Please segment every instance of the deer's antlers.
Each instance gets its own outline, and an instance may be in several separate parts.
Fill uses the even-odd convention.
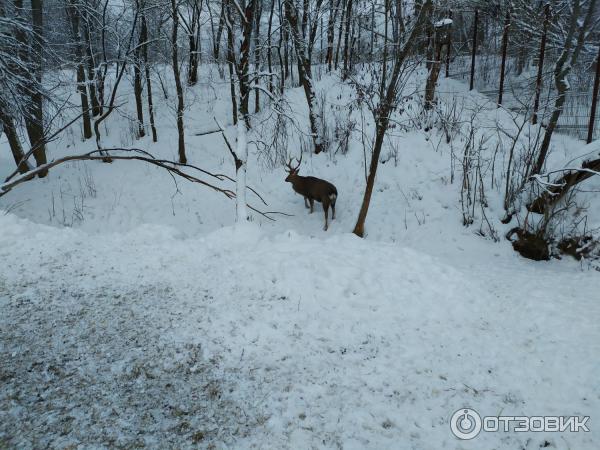
[[[301,153],[300,159],[295,158],[289,158],[289,160],[286,164],[286,166],[289,172],[294,172],[298,170],[301,164],[302,160],[303,154]],[[292,167],[292,160],[295,159],[296,159],[297,163],[298,164],[294,167]]]

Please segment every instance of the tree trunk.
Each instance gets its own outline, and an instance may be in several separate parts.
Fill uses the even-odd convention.
[[[260,47],[259,36],[260,30],[260,23],[262,12],[262,4],[260,1],[258,4],[256,18],[256,26],[254,44],[255,45],[254,52],[254,68],[256,73],[259,73],[260,59]],[[260,110],[260,91],[257,87],[254,91],[255,95],[255,113],[258,113]],[[254,83],[258,85],[259,83],[259,78],[255,77]]]
[[[239,111],[245,122],[247,127],[250,128],[249,115],[249,105],[250,83],[249,75],[250,51],[256,4],[256,0],[250,0],[246,6],[244,12],[243,39],[240,48],[240,60],[237,69],[240,97],[240,102]]]
[[[213,43],[213,50],[215,61],[219,58],[220,43],[224,25],[225,25],[225,8],[226,0],[223,0],[221,4],[221,9],[218,27],[215,39]]]
[[[85,73],[84,68],[82,63],[79,63],[77,69],[77,89],[80,94],[81,106],[82,110],[83,130],[83,135],[84,139],[88,139],[92,137],[92,130],[91,125],[90,110],[87,93],[85,78]]]
[[[92,51],[91,32],[90,28],[91,24],[87,18],[87,14],[86,12],[84,29],[82,30],[84,39],[87,73],[89,92],[92,108],[92,115],[95,117],[102,114],[102,106],[99,101],[98,98],[96,86],[96,80],[94,56]]]
[[[191,25],[188,36],[189,46],[188,81],[187,79],[188,85],[192,86],[196,84],[198,80],[199,51],[198,44],[199,42],[197,32],[199,28],[199,16],[200,14],[197,1],[194,1]]]
[[[267,59],[269,75],[269,92],[274,93],[273,77],[272,56],[272,51],[271,47],[272,43],[271,39],[272,25],[274,10],[275,0],[271,0],[271,6],[268,24],[267,41],[267,48],[268,46],[267,55]]]
[[[584,161],[580,170],[569,170],[561,177],[545,188],[544,192],[534,201],[527,205],[527,209],[532,212],[540,214],[544,214],[554,205],[559,201],[576,185],[595,175],[600,174],[600,159],[594,159],[596,160]]]
[[[31,145],[35,150],[33,154],[38,167],[47,163],[44,127],[43,99],[40,89],[32,89],[33,93],[31,96],[31,107],[29,113],[29,117],[25,117],[26,127]],[[32,20],[32,26],[34,34],[31,44],[31,60],[35,78],[40,87],[42,83],[42,62],[43,58],[42,51],[43,21],[42,0],[31,0]],[[41,171],[38,175],[39,179],[47,176],[47,171]]]
[[[370,163],[365,192],[355,227],[353,233],[360,237],[364,237],[364,228],[372,194],[378,165],[384,138],[387,127],[387,120],[381,120],[383,121],[376,126],[376,138]]]
[[[316,41],[317,31],[319,27],[319,22],[316,18],[309,27],[307,31],[303,35],[304,39],[308,41],[307,45],[308,49],[307,54],[308,59],[312,67],[312,57],[313,53],[314,45]],[[319,17],[322,4],[324,0],[316,0],[314,8],[314,13],[315,17]],[[308,8],[308,6],[305,7]]]
[[[555,65],[554,72],[555,85],[558,93],[555,102],[553,112],[545,132],[538,157],[536,162],[532,169],[532,174],[538,174],[542,171],[549,149],[552,136],[556,128],[564,106],[567,93],[570,88],[568,77],[572,68],[576,63],[580,52],[585,44],[585,38],[591,22],[595,9],[596,0],[590,0],[587,12],[582,24],[580,21],[580,4],[579,0],[575,0],[569,28],[565,37],[565,45]],[[575,44],[573,42],[577,31],[577,36]]]
[[[404,44],[394,48],[394,63],[392,73],[385,89],[385,95],[381,97],[379,106],[374,112],[376,125],[374,146],[371,158],[367,183],[363,199],[355,227],[353,233],[360,237],[364,237],[366,219],[374,186],[375,179],[384,138],[389,125],[390,116],[395,109],[399,78],[402,72],[405,61],[412,52],[432,7],[432,0],[425,0],[421,6],[413,29]],[[387,22],[387,13],[389,0],[386,0],[386,24]],[[382,77],[382,82],[385,83],[385,77]],[[382,92],[384,91],[382,84]]]
[[[7,113],[0,109],[0,122],[2,123],[4,132],[6,134],[12,154],[18,169],[19,173],[23,174],[31,169],[29,165],[25,159],[25,155],[12,117]]]
[[[342,14],[339,27],[335,58],[335,62],[334,67],[336,71],[338,68],[339,56],[342,38],[342,34],[344,26],[344,22],[346,11],[346,1],[349,1],[347,0],[341,0],[342,2]]]
[[[155,125],[154,116],[153,104],[152,87],[149,67],[148,58],[148,46],[147,42],[148,38],[147,25],[145,14],[142,12],[141,23],[140,40],[145,43],[142,48],[142,55],[144,67],[147,92],[147,97],[149,113],[149,117],[153,142],[157,142],[157,133]]]
[[[179,162],[183,164],[187,163],[186,153],[185,152],[184,129],[183,115],[184,113],[184,105],[183,90],[181,80],[178,58],[178,50],[177,41],[179,20],[177,0],[171,0],[172,18],[173,23],[172,28],[171,44],[172,54],[172,67],[175,81],[177,97],[177,105],[176,118],[178,134],[178,144]]]
[[[430,42],[431,48],[427,53],[432,55],[432,59],[429,65],[429,73],[426,84],[425,95],[425,102],[424,107],[428,110],[434,108],[435,97],[435,93],[438,79],[442,64],[442,50],[444,45],[448,45],[450,33],[450,25],[444,25],[433,28],[432,37]]]
[[[235,82],[235,69],[236,63],[235,59],[234,44],[233,32],[232,28],[228,26],[227,29],[227,56],[230,79],[230,92],[232,104],[232,115],[233,125],[237,124],[238,116]],[[228,23],[233,24],[233,18],[231,12],[231,6],[228,0],[227,7]]]
[[[352,15],[352,10],[353,0],[347,0],[346,24],[344,40],[344,62],[342,78],[347,79],[349,72],[350,67],[349,64],[349,57],[350,52],[349,43],[349,38],[351,25]]]
[[[337,13],[339,6],[341,0],[337,0],[337,2],[334,0],[330,0],[330,10],[328,19],[327,34],[327,45],[326,62],[328,66],[328,71],[332,71],[333,57],[334,35],[335,22],[337,15]]]
[[[235,157],[236,171],[236,219],[238,223],[245,222],[248,218],[246,200],[246,179],[247,157],[247,129],[243,117],[240,117],[237,122],[237,141]]]
[[[82,110],[83,130],[83,135],[84,139],[88,139],[92,137],[92,131],[90,115],[90,110],[86,84],[85,70],[82,61],[83,53],[81,41],[80,26],[80,16],[76,0],[70,0],[66,8],[67,15],[71,24],[71,30],[75,45],[75,56],[77,60],[77,69],[76,73],[77,81],[77,89],[80,95],[81,106]]]
[[[297,55],[299,68],[301,69],[301,80],[307,101],[309,112],[309,119],[313,140],[315,155],[323,151],[322,133],[320,129],[321,118],[316,111],[316,96],[313,83],[311,69],[311,63],[307,56],[306,42],[300,34],[298,27],[298,21],[297,12],[295,7],[290,0],[285,0],[285,12],[289,24]]]
[[[135,52],[134,77],[134,93],[137,115],[137,139],[145,136],[144,120],[143,113],[142,85],[141,68],[142,61],[141,58],[141,52],[143,45],[142,34],[140,29],[140,35],[138,41],[138,45]],[[138,9],[139,11],[139,4]]]

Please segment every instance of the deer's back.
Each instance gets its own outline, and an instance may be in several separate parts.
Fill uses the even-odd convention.
[[[304,177],[298,176],[293,185],[294,190],[300,194],[310,199],[321,201],[323,197],[333,194],[337,194],[337,189],[333,184],[325,180],[310,176]]]

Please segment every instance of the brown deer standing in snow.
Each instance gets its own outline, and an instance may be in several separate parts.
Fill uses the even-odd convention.
[[[289,174],[284,181],[292,183],[294,191],[303,196],[306,208],[310,208],[310,213],[313,213],[314,201],[322,203],[325,216],[325,223],[324,230],[327,231],[328,227],[328,210],[330,205],[332,209],[332,220],[335,220],[335,207],[337,196],[337,190],[335,186],[327,181],[311,176],[306,177],[298,175],[299,169],[302,159],[302,154],[296,166],[292,168],[292,158],[286,165],[286,170]]]

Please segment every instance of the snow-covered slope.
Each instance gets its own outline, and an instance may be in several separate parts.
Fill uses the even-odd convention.
[[[125,234],[91,235],[75,230],[57,230],[7,216],[1,219],[0,258],[11,263],[3,268],[1,318],[3,367],[2,416],[4,443],[21,448],[75,444],[192,446],[193,439],[241,448],[456,448],[459,443],[450,433],[448,417],[462,406],[472,406],[482,414],[529,415],[592,415],[600,411],[597,376],[599,351],[597,286],[592,286],[588,275],[571,266],[549,264],[541,268],[527,262],[497,257],[467,270],[399,245],[363,241],[349,234],[314,239],[291,231],[268,237],[256,227],[226,228],[202,238],[185,238],[175,229],[147,225]],[[538,448],[547,440],[558,448],[595,448],[595,434],[553,435],[483,433],[470,448]]]

